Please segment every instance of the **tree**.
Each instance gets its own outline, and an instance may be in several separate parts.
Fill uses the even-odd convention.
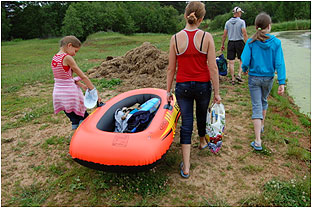
[[[75,4],[70,5],[67,10],[64,19],[63,23],[64,25],[61,30],[64,35],[73,35],[80,39],[84,39],[86,38],[84,34],[83,24],[81,21],[80,15],[76,8],[76,4],[78,3],[73,3]]]
[[[207,1],[206,3],[205,1],[205,5],[206,13],[205,18],[207,18],[213,20],[216,16],[231,12],[234,7],[233,2],[231,1],[224,1],[220,2],[216,1]]]
[[[4,8],[1,8],[1,40],[9,40],[10,36],[10,25],[8,17],[7,19],[6,10]]]

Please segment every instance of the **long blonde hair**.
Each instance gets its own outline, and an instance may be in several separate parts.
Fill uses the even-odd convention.
[[[271,24],[271,17],[267,14],[263,12],[258,15],[257,16],[255,20],[256,32],[252,37],[253,40],[249,43],[251,43],[257,40],[264,42],[266,40],[270,38],[266,35],[266,33],[267,31],[264,29],[268,28],[269,24]]]
[[[198,20],[204,17],[206,13],[205,6],[205,4],[201,2],[197,1],[193,1],[189,2],[185,9],[185,15],[189,24],[195,24],[197,21]]]

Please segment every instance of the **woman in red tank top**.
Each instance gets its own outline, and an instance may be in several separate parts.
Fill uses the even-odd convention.
[[[183,162],[180,165],[180,173],[183,178],[188,178],[190,169],[190,160],[191,140],[193,128],[193,122],[194,100],[196,103],[196,113],[197,127],[200,140],[199,149],[205,149],[208,145],[205,139],[206,117],[211,95],[212,85],[214,90],[214,103],[221,103],[221,98],[219,94],[219,77],[216,63],[215,48],[213,38],[211,34],[198,29],[205,15],[205,5],[200,2],[190,2],[186,7],[185,12],[186,26],[183,30],[172,36],[170,44],[169,55],[169,64],[167,74],[167,97],[168,101],[172,101],[171,88],[177,70],[175,93],[181,111],[182,123],[180,133],[180,141],[182,149]]]

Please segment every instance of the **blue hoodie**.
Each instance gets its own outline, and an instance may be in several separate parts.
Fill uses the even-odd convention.
[[[254,76],[269,76],[274,77],[276,69],[279,85],[285,84],[286,76],[286,72],[284,58],[280,40],[273,35],[267,34],[270,38],[262,42],[257,40],[251,44],[252,39],[248,39],[241,56],[242,64],[242,68],[245,73],[249,68],[249,75]]]

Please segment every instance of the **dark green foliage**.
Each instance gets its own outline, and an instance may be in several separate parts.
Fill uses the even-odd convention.
[[[206,2],[205,3],[206,13],[205,18],[207,18],[212,20],[219,15],[231,12],[231,10],[235,7],[233,6],[237,4],[235,2],[234,5],[232,1],[208,1]]]
[[[161,7],[159,2],[79,2],[72,4],[68,9],[64,21],[64,25],[62,29],[64,35],[69,35],[71,34],[76,36],[83,41],[89,35],[95,32],[102,31],[113,31],[128,35],[137,32],[148,33],[146,32],[161,33],[174,33],[176,30],[176,26],[178,22],[178,13],[172,6]]]
[[[68,6],[71,3],[61,2],[41,2],[1,2],[2,12],[7,15],[5,16],[6,20],[5,21],[2,13],[2,28],[4,26],[3,22],[10,22],[9,29],[6,28],[5,32],[5,40],[9,40],[11,38],[20,38],[24,39],[41,38],[53,37],[62,35],[60,34],[63,19]],[[10,32],[7,34],[7,30]]]
[[[6,12],[4,8],[1,8],[1,40],[8,40],[10,36],[10,26],[9,21],[6,16]]]
[[[210,25],[210,29],[214,30],[219,29],[223,29],[226,21],[232,16],[232,9],[236,6],[241,7],[244,12],[241,18],[245,20],[247,26],[254,25],[255,18],[260,12],[265,12],[271,16],[273,24],[274,23],[282,22],[301,19],[310,19],[311,13],[311,2],[305,1],[306,2],[301,1],[295,2],[284,1],[280,2],[273,1],[267,2],[260,1],[252,2],[248,2],[237,2],[233,3],[231,7],[226,7],[230,2],[224,5],[228,10],[224,11],[218,15],[214,17]],[[207,9],[208,5],[212,6],[214,8],[218,8],[217,2],[206,4],[207,13],[210,9]],[[222,11],[222,9],[217,9],[217,11]]]
[[[118,32],[129,35],[135,33],[163,33],[172,34],[185,27],[184,13],[186,2],[182,1],[177,2],[135,1],[89,1],[81,1],[77,2],[59,1],[1,1],[2,40],[58,37],[65,35],[74,35],[83,41],[91,34],[100,31],[111,31]],[[214,30],[223,29],[225,23],[232,15],[232,9],[236,6],[241,7],[245,12],[242,16],[248,26],[253,25],[256,15],[263,11],[269,14],[272,18],[273,23],[279,22],[292,21],[300,19],[310,19],[311,11],[311,2],[307,1],[292,2],[284,1],[279,2],[273,1],[266,2],[260,1],[253,2],[245,1],[238,2],[228,1],[205,1],[206,11],[205,19],[209,19],[213,21],[208,24],[210,30]],[[297,28],[301,29],[300,24]]]

